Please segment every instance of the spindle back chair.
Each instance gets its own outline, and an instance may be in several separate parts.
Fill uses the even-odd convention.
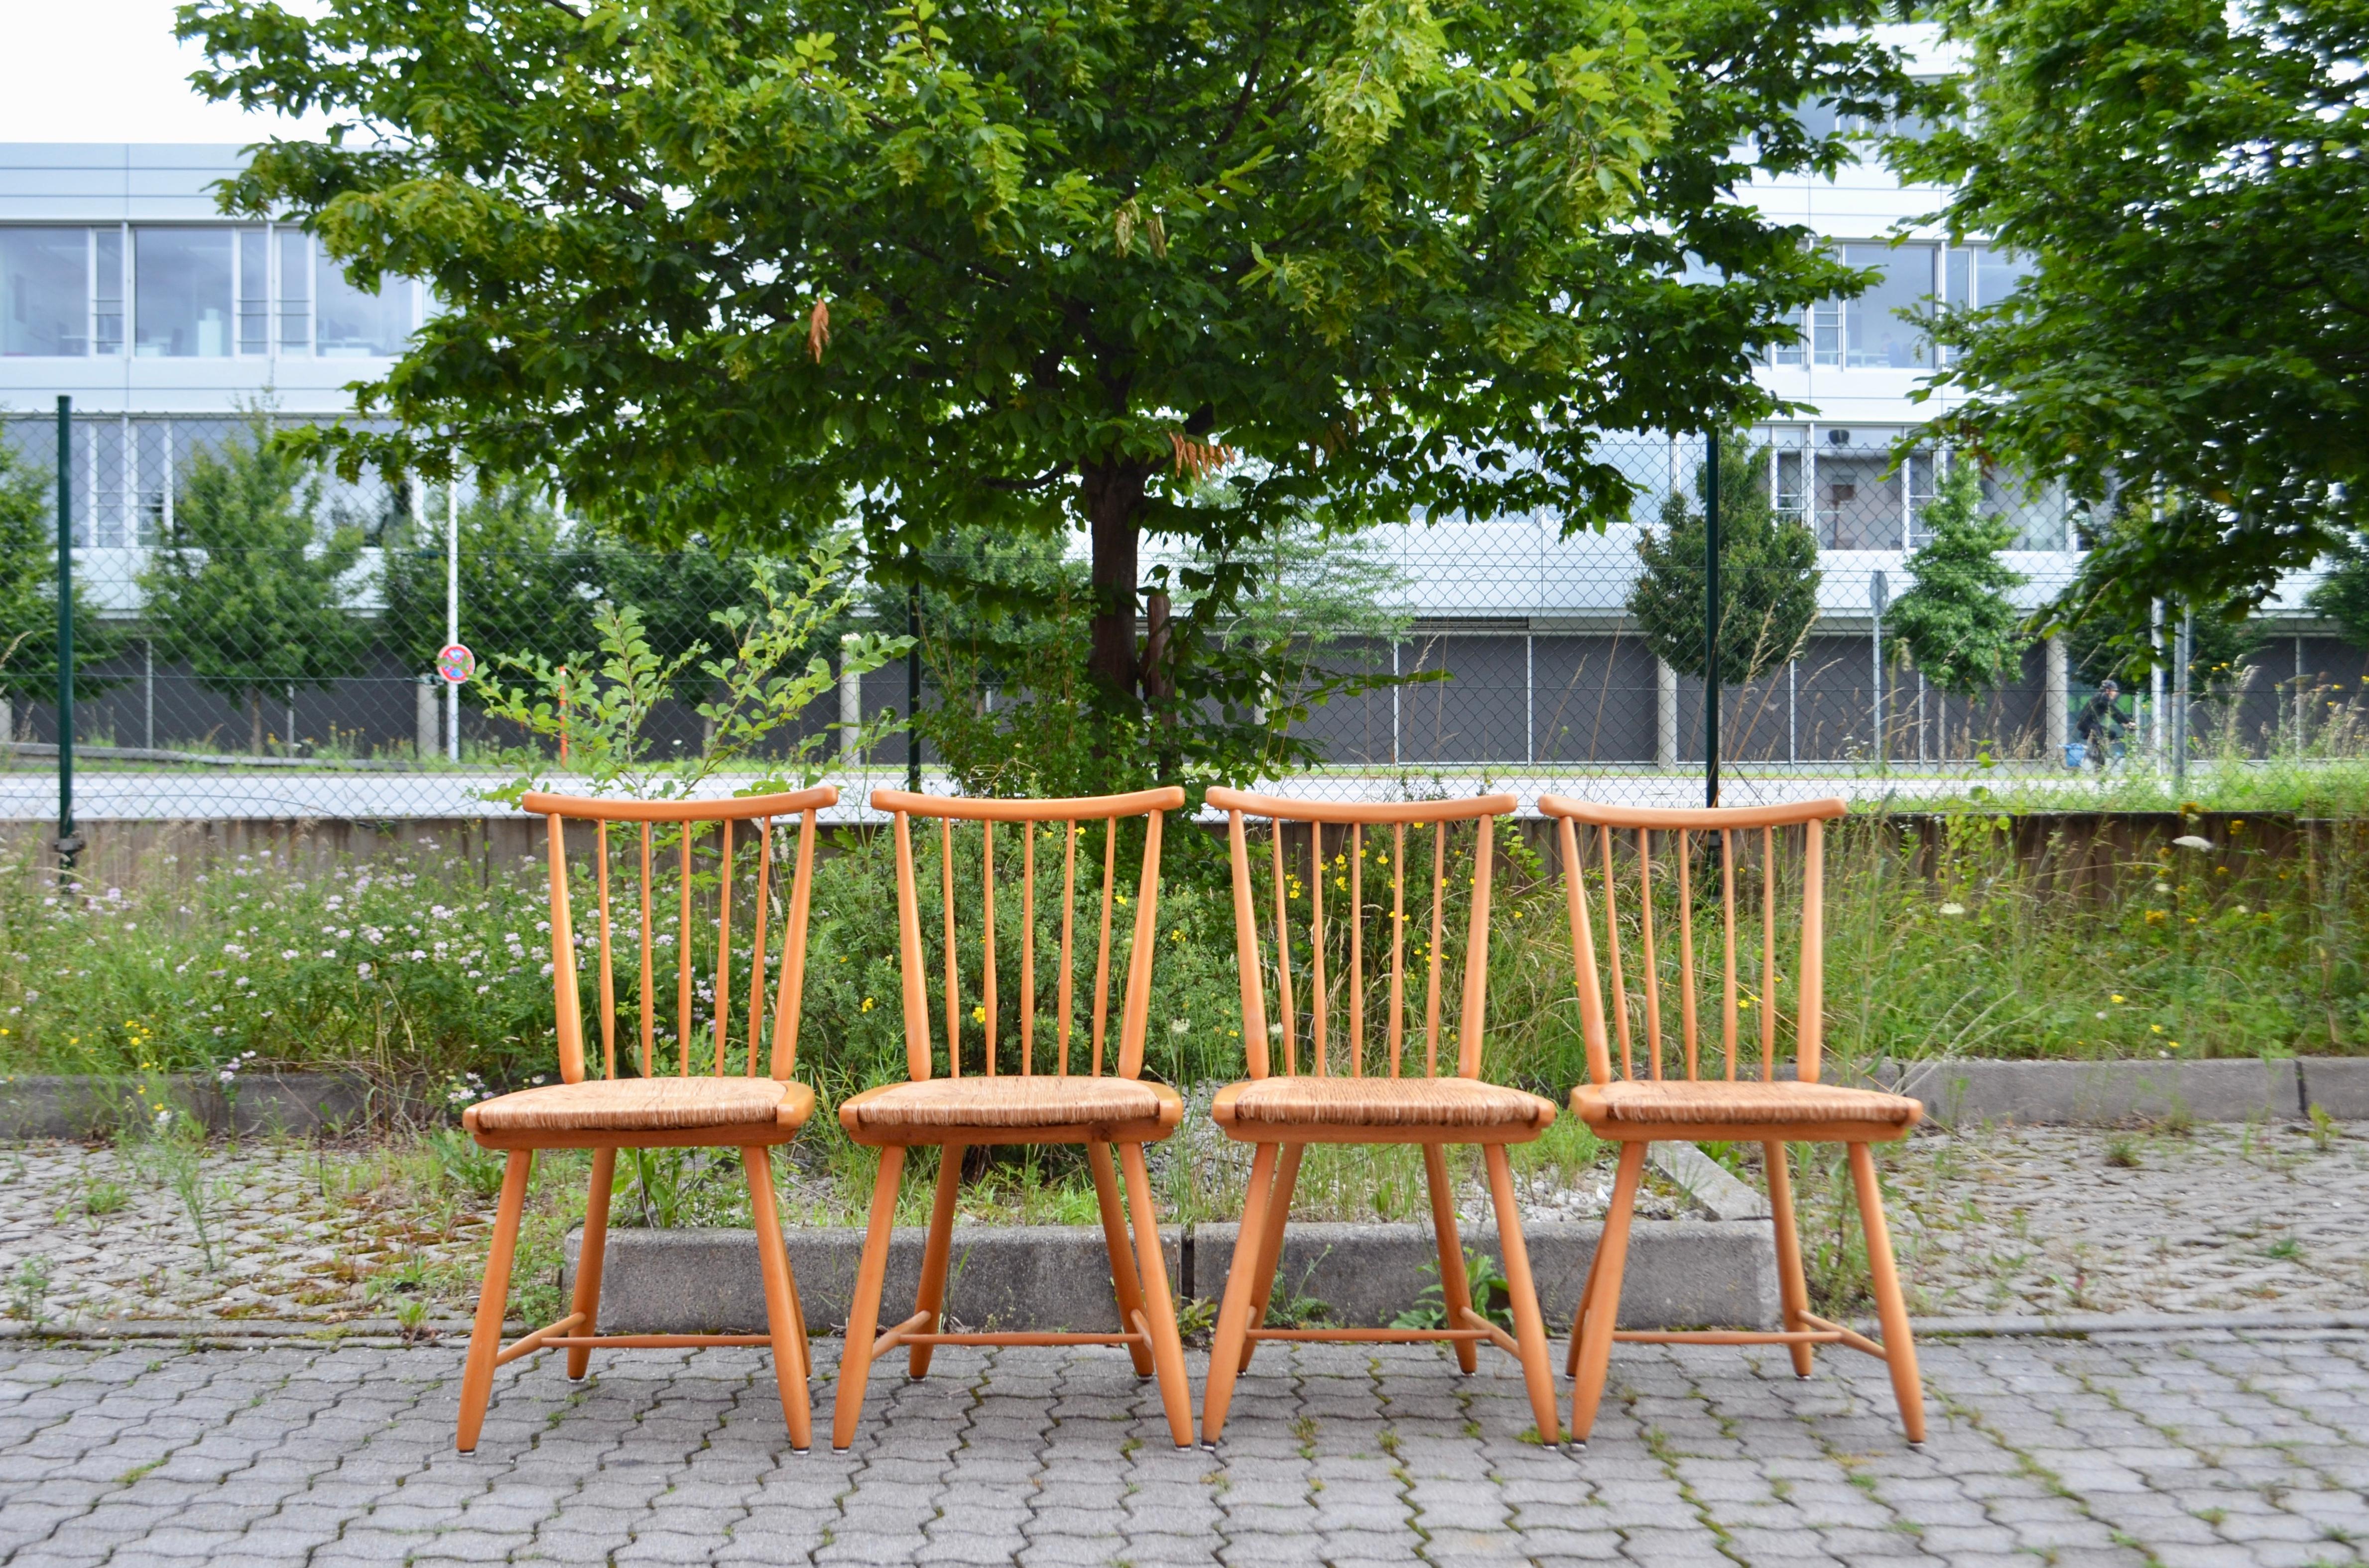
[[[1183,791],[1170,787],[1093,798],[1029,800],[951,798],[896,790],[875,791],[871,805],[893,817],[908,1080],[854,1094],[839,1107],[841,1125],[853,1141],[880,1149],[880,1162],[836,1394],[832,1443],[842,1450],[853,1441],[873,1360],[901,1345],[912,1378],[925,1377],[935,1345],[1126,1345],[1139,1376],[1155,1376],[1176,1446],[1192,1443],[1190,1395],[1143,1151],[1181,1122],[1182,1099],[1172,1087],[1141,1080],[1156,933],[1163,814],[1184,805]],[[973,1145],[1082,1143],[1093,1177],[1121,1326],[1116,1333],[941,1333],[952,1230],[965,1151]],[[880,1333],[879,1311],[905,1150],[930,1144],[941,1150],[937,1184],[913,1313]],[[1061,889],[1050,1040],[1042,1039],[1036,881],[1040,837],[1060,859]],[[1114,913],[1128,903],[1117,872],[1124,825],[1140,819],[1143,840],[1115,1035],[1110,1030]],[[1013,856],[997,857],[997,826],[1017,829],[1020,872],[1017,990],[1001,990],[999,910],[1013,908],[1008,887],[999,901],[999,863],[1007,877]],[[936,823],[939,962],[930,964],[913,841],[914,820]],[[977,897],[978,1000],[967,1016],[957,907]],[[1078,931],[1080,853],[1092,856],[1098,837],[1103,869],[1091,933]],[[957,831],[976,828],[980,848],[978,890],[958,887]],[[1077,968],[1087,939],[1094,954],[1086,1029],[1073,1029]],[[1123,1168],[1135,1235],[1131,1253],[1112,1150]],[[943,998],[943,1023],[932,1016],[932,990]],[[964,1067],[966,1036],[976,1040],[971,1069]]]
[[[831,786],[788,793],[723,800],[639,802],[527,793],[521,807],[547,818],[551,943],[560,1082],[501,1095],[467,1107],[463,1124],[481,1146],[508,1152],[504,1183],[463,1380],[458,1448],[475,1450],[498,1366],[542,1348],[566,1348],[568,1377],[581,1379],[594,1347],[766,1344],[773,1348],[777,1382],[793,1448],[810,1446],[809,1358],[803,1317],[775,1205],[768,1150],[795,1138],[814,1110],[813,1091],[795,1081],[818,812],[838,799]],[[608,1217],[619,1149],[737,1147],[749,1185],[770,1328],[766,1334],[598,1334],[597,1326]],[[510,1270],[534,1150],[589,1149],[593,1166],[570,1312],[504,1346],[500,1340]],[[566,837],[568,822],[590,823],[596,933],[577,934]],[[612,824],[638,827],[638,857],[629,839],[624,866],[638,896],[621,933],[614,906]],[[579,949],[594,950],[601,1075],[589,1078]],[[638,995],[638,1032],[628,1015],[621,1064],[617,947],[623,940],[637,953],[627,973]],[[795,858],[786,880],[774,873],[776,830],[796,822]],[[735,1016],[736,956],[747,964],[746,1009]],[[767,1019],[768,963],[778,966]],[[736,952],[736,909],[747,943]]]
[[[1886,1361],[1909,1441],[1921,1444],[1926,1431],[1915,1350],[1882,1207],[1870,1144],[1905,1138],[1923,1114],[1915,1099],[1823,1082],[1825,823],[1845,814],[1845,802],[1829,798],[1773,807],[1680,810],[1610,807],[1548,795],[1539,808],[1556,823],[1589,1081],[1573,1092],[1573,1112],[1621,1150],[1611,1206],[1574,1329],[1567,1368],[1574,1378],[1573,1436],[1583,1444],[1593,1427],[1614,1342],[1785,1344],[1799,1377],[1810,1374],[1815,1345],[1840,1344]],[[1701,1139],[1761,1143],[1779,1257],[1782,1320],[1780,1331],[1626,1332],[1616,1325],[1632,1207],[1652,1141]],[[1883,1336],[1881,1343],[1810,1312],[1787,1162],[1789,1143],[1845,1143],[1856,1189]],[[1720,1042],[1706,1080],[1700,1002],[1707,964],[1717,975]],[[1780,1078],[1783,988],[1791,979],[1793,1076]],[[1745,1015],[1753,1018],[1757,1073],[1738,1074]],[[1697,885],[1697,855],[1716,860],[1716,889]],[[1676,990],[1678,1033],[1670,1038],[1665,989]],[[1799,900],[1798,922],[1780,916],[1791,900]],[[1675,965],[1665,936],[1676,921]],[[1633,959],[1622,937],[1634,931]]]
[[[1295,800],[1219,788],[1207,800],[1227,815],[1248,1080],[1219,1090],[1211,1115],[1227,1135],[1256,1149],[1238,1241],[1219,1319],[1204,1405],[1204,1440],[1219,1440],[1235,1383],[1262,1340],[1447,1341],[1466,1373],[1475,1369],[1475,1341],[1488,1339],[1520,1360],[1542,1437],[1554,1442],[1557,1418],[1547,1342],[1519,1223],[1506,1146],[1537,1139],[1556,1116],[1552,1102],[1482,1080],[1494,820],[1517,806],[1507,794],[1408,804],[1336,804]],[[1429,1187],[1447,1322],[1440,1329],[1264,1327],[1303,1150],[1310,1142],[1419,1145]],[[1512,1335],[1472,1308],[1443,1145],[1479,1144],[1484,1150],[1516,1330]],[[1452,920],[1451,835],[1471,823],[1470,890],[1460,933]],[[1461,937],[1463,963],[1452,1047],[1442,1032],[1451,944]],[[1265,888],[1256,888],[1245,820],[1266,821]],[[1388,907],[1367,893],[1368,856],[1389,876]],[[1406,877],[1411,840],[1427,882],[1410,905]],[[1305,829],[1304,885],[1285,841],[1293,827]],[[1421,991],[1421,1056],[1409,1026]],[[1384,982],[1379,1020],[1369,987],[1369,940],[1372,979]],[[1411,916],[1420,977],[1407,972]]]

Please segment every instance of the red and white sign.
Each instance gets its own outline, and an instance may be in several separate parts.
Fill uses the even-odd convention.
[[[437,658],[437,673],[446,683],[456,685],[468,681],[474,675],[476,665],[474,654],[464,644],[453,643],[441,647]]]

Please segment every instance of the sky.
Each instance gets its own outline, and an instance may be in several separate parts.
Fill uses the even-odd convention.
[[[204,63],[196,50],[174,39],[174,0],[0,0],[0,142],[200,142],[246,143],[278,135],[315,133],[318,125],[242,112],[235,105],[208,103],[188,86],[188,74]]]

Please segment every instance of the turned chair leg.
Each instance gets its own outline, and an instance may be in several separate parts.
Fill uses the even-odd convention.
[[[456,1447],[463,1453],[475,1452],[490,1397],[507,1307],[507,1293],[532,1160],[532,1151],[515,1149],[509,1152],[495,1227],[491,1239],[462,1382]]]
[[[1774,1230],[1782,1316],[1781,1326],[1787,1332],[1798,1332],[1807,1327],[1804,1318],[1810,1305],[1793,1202],[1787,1145],[1772,1141],[1763,1145]],[[1814,1346],[1806,1342],[1793,1342],[1789,1347],[1795,1376],[1806,1379],[1813,1370]]]
[[[1095,1189],[1104,1236],[1110,1261],[1112,1283],[1121,1325],[1132,1328],[1135,1315],[1144,1310],[1145,1302],[1128,1245],[1126,1222],[1108,1145],[1090,1140],[1085,1145]],[[1152,1377],[1156,1367],[1150,1346],[1130,1343],[1127,1347],[1138,1378]]]
[[[1540,1442],[1551,1448],[1561,1443],[1550,1349],[1522,1231],[1507,1149],[1503,1143],[1487,1145],[1485,1154],[1520,1359]]]
[[[1140,1275],[1142,1304],[1130,1325],[1147,1335],[1157,1370],[1157,1381],[1175,1446],[1181,1449],[1192,1448],[1194,1428],[1188,1380],[1142,1145],[1137,1141],[1118,1146],[1134,1223],[1136,1257]],[[1113,1257],[1115,1273],[1121,1260]]]
[[[593,1165],[581,1238],[571,1310],[581,1317],[570,1333],[588,1337],[596,1333],[605,1254],[605,1241],[614,1178],[616,1149],[605,1146],[593,1151]],[[588,1371],[591,1346],[580,1345],[566,1349],[566,1374],[572,1380],[581,1379]]]
[[[1461,1327],[1460,1313],[1473,1308],[1443,1149],[1439,1144],[1425,1143],[1421,1148],[1428,1186],[1435,1231],[1445,1317],[1448,1327]],[[1477,1369],[1477,1348],[1471,1340],[1450,1341],[1460,1373],[1471,1374]]]
[[[916,1297],[915,1312],[928,1314],[926,1332],[934,1333],[941,1330],[953,1224],[966,1146],[950,1143],[940,1147],[940,1167]],[[909,1377],[917,1380],[927,1376],[935,1345],[917,1343],[909,1349]]]
[[[1639,1141],[1622,1143],[1612,1199],[1606,1218],[1588,1297],[1583,1307],[1579,1351],[1574,1377],[1572,1425],[1573,1441],[1584,1445],[1590,1436],[1606,1383],[1621,1290],[1634,1200],[1641,1182],[1648,1145]]]
[[[1871,1287],[1876,1301],[1884,1354],[1908,1442],[1921,1446],[1927,1435],[1920,1376],[1909,1321],[1899,1283],[1871,1147],[1866,1142],[1851,1142],[1848,1148],[1868,1253]]]
[[[778,1389],[793,1451],[806,1453],[811,1444],[811,1413],[803,1357],[793,1323],[795,1306],[789,1263],[774,1193],[767,1148],[750,1146],[740,1150],[749,1185]]]
[[[901,1145],[883,1146],[864,1247],[853,1298],[840,1364],[839,1384],[834,1402],[832,1442],[834,1451],[844,1451],[852,1443],[861,1412],[871,1363],[905,1150]]]
[[[1246,1331],[1263,1326],[1266,1322],[1297,1178],[1306,1146],[1290,1143],[1282,1147],[1268,1217],[1264,1226],[1262,1247],[1252,1281],[1254,1294],[1245,1326]],[[1241,1370],[1248,1371],[1258,1342],[1245,1336],[1241,1354]]]
[[[1227,1285],[1219,1309],[1203,1402],[1203,1440],[1213,1447],[1220,1437],[1242,1360],[1257,1261],[1264,1250],[1264,1230],[1271,1203],[1278,1149],[1275,1144],[1257,1143]]]

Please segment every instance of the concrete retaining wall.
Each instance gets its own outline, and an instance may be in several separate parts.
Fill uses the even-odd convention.
[[[1887,1087],[1924,1101],[1929,1116],[1946,1125],[1986,1121],[2066,1125],[2108,1125],[2136,1120],[2158,1121],[2182,1116],[2200,1123],[2307,1116],[2306,1089],[2325,1060],[2330,1069],[2324,1082],[2339,1100],[2327,1107],[2337,1117],[2369,1114],[2369,1060],[2319,1058],[2303,1065],[2293,1059],[2081,1062],[1945,1060],[1887,1064],[1878,1078]]]
[[[957,1227],[951,1254],[948,1310],[964,1326],[1102,1332],[1118,1327],[1106,1253],[1099,1227]],[[766,1322],[754,1240],[744,1231],[612,1230],[603,1283],[601,1327],[614,1333],[763,1332]],[[1778,1310],[1773,1240],[1768,1224],[1641,1220],[1634,1228],[1623,1291],[1624,1327],[1775,1326]],[[1416,1225],[1304,1223],[1288,1230],[1276,1295],[1322,1302],[1322,1322],[1384,1325],[1418,1302],[1436,1256],[1430,1230]],[[833,1332],[846,1322],[864,1233],[853,1228],[784,1230],[810,1332]],[[1551,1329],[1560,1333],[1574,1314],[1601,1230],[1596,1224],[1557,1222],[1525,1227],[1533,1269]],[[1226,1223],[1179,1229],[1162,1230],[1171,1283],[1182,1299],[1222,1297],[1238,1228]],[[918,1227],[895,1231],[882,1317],[892,1322],[911,1310],[923,1238]],[[1471,1227],[1464,1234],[1465,1246],[1501,1261],[1494,1227]],[[562,1286],[572,1287],[579,1238],[566,1240]]]

